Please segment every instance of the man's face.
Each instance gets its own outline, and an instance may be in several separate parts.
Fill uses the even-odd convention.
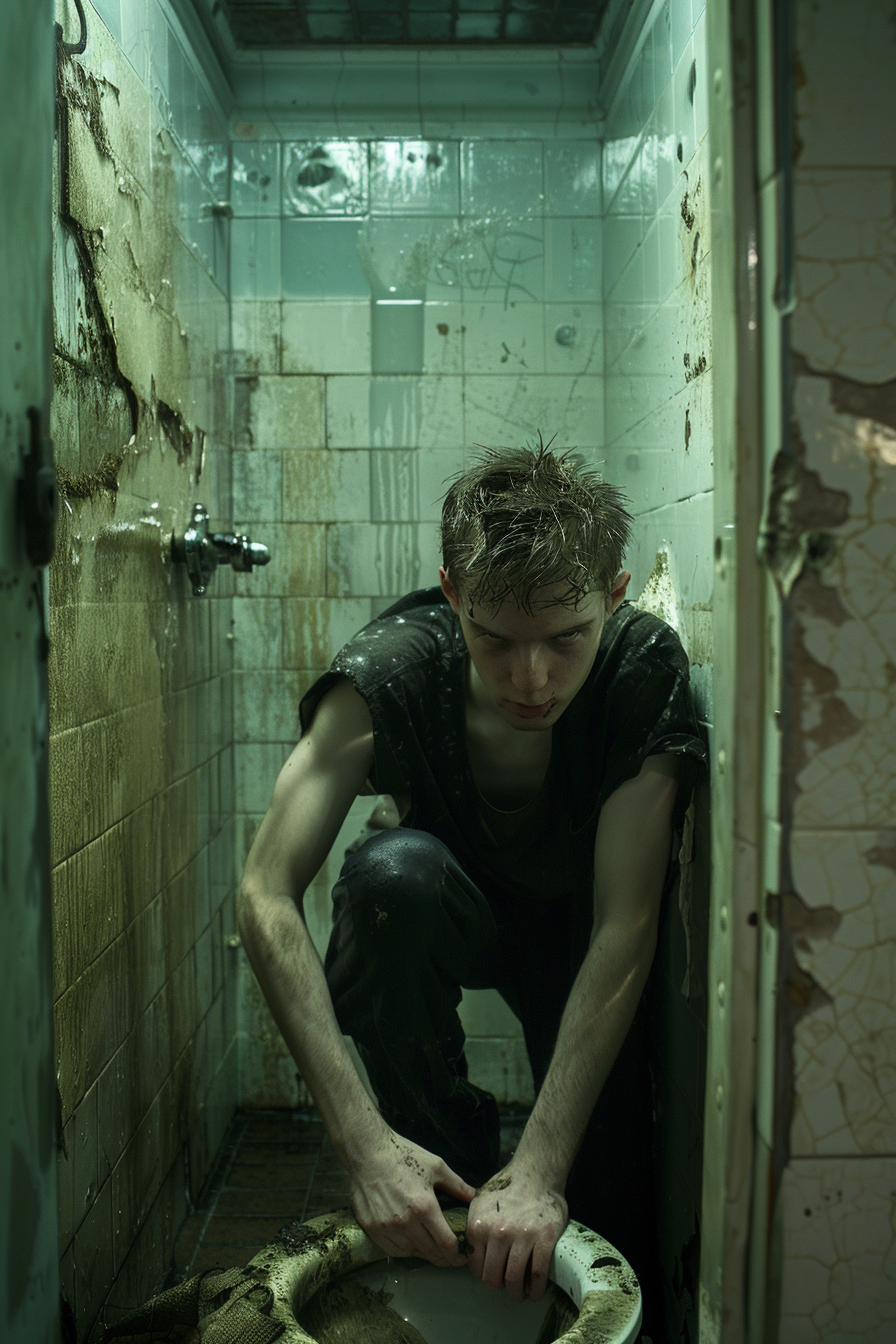
[[[545,731],[554,725],[584,683],[594,663],[606,617],[622,602],[630,575],[624,571],[618,578],[608,606],[604,593],[590,592],[573,608],[557,601],[564,588],[543,590],[531,615],[520,608],[512,595],[496,606],[483,606],[460,596],[443,569],[439,570],[444,594],[458,617],[472,664],[471,695],[483,710],[498,715],[506,724],[525,732]]]

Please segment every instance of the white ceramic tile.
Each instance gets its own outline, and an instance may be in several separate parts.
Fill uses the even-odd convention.
[[[464,350],[464,365],[467,372],[477,374],[518,374],[522,372],[544,373],[544,315],[541,305],[528,304],[506,309],[502,305],[473,301],[463,304]]]
[[[616,199],[619,188],[627,173],[638,149],[641,128],[637,127],[628,135],[617,135],[609,134],[603,144],[602,163],[603,199],[605,211],[610,215],[621,209]]]
[[[168,106],[168,40],[169,26],[160,0],[147,0],[147,18],[149,49],[149,79],[153,98],[163,113]]]
[[[284,218],[281,227],[282,264],[282,290],[284,298],[360,298],[370,296],[370,287],[362,262],[359,246],[359,221],[333,218]]]
[[[121,0],[92,0],[92,5],[116,41],[120,44],[122,37],[121,14]],[[89,39],[89,24],[88,26],[88,41]]]
[[[710,72],[708,60],[705,11],[700,14],[695,23],[693,42],[694,57],[696,64],[696,78],[694,102],[695,114],[695,136],[698,144],[708,133],[709,128],[710,84]]]
[[[279,216],[281,211],[281,174],[280,145],[277,141],[248,141],[235,138],[232,142],[232,185],[230,198],[235,216]]]
[[[602,224],[603,238],[602,267],[604,291],[606,295],[610,294],[640,244],[645,231],[646,222],[643,216],[639,213],[632,215],[615,214],[607,217]]]
[[[230,274],[231,298],[238,299],[277,300],[281,292],[281,278],[280,219],[243,218],[231,220],[230,253]]]
[[[150,40],[148,12],[149,0],[122,0],[121,15],[121,48],[144,85],[148,87],[149,79]]]
[[[387,140],[376,141],[371,147],[371,211],[376,214],[431,215],[457,216],[460,209],[460,185],[459,142],[453,141]]]
[[[251,671],[256,668],[281,668],[283,658],[282,617],[282,604],[280,598],[235,597],[232,602],[233,622],[233,663],[235,670]]]
[[[466,217],[481,218],[498,209],[521,220],[531,217],[540,217],[544,211],[543,149],[541,140],[483,140],[464,140],[461,153],[462,212]]]
[[[466,443],[496,444],[536,442],[539,430],[546,440],[557,434],[557,447],[589,448],[601,443],[603,436],[603,411],[602,380],[597,377],[563,377],[556,375],[523,375],[512,377],[468,375],[465,381],[464,422]]]
[[[232,460],[232,493],[234,514],[251,523],[283,520],[282,501],[282,454],[277,451],[256,452],[252,451],[235,451]]]
[[[321,451],[302,449],[283,453],[283,501],[284,517],[291,521],[330,523],[348,521],[366,521],[371,514],[370,454],[365,450]]]
[[[235,744],[234,753],[235,794],[238,813],[262,815],[267,811],[277,777],[295,744],[295,736],[291,735],[281,743],[241,742]]]
[[[466,1038],[480,1037],[503,1038],[523,1036],[520,1022],[496,990],[464,990],[458,1012]]]
[[[364,216],[368,207],[368,146],[366,141],[344,140],[285,142],[282,149],[283,186],[281,191],[284,215],[321,216]],[[353,72],[353,82],[357,82],[357,72]]]
[[[287,373],[368,373],[371,366],[370,344],[371,306],[368,300],[345,301],[284,301],[282,308],[282,372]]]
[[[677,64],[687,45],[693,29],[691,0],[671,0],[670,14],[671,18],[671,37],[673,66]]]
[[[633,574],[632,591],[638,592],[643,588],[655,564],[657,551],[668,549],[673,567],[678,576],[677,595],[680,608],[711,602],[714,576],[713,549],[713,501],[711,493],[703,493],[653,510],[641,518],[642,498],[637,492],[632,500],[636,521],[625,565]],[[607,463],[607,476],[612,479],[611,463]]]
[[[378,523],[405,522],[417,522],[419,514],[419,450],[409,449],[370,450],[369,520]]]
[[[411,218],[397,217],[377,217],[365,222],[358,234],[359,257],[372,293],[376,298],[423,298],[433,267],[448,246],[456,230],[456,224],[439,217],[416,216]]]
[[[438,582],[439,549],[438,530],[434,524],[397,523],[393,524],[335,524],[327,528],[327,551],[328,595],[341,597],[391,595],[433,585]]]
[[[424,378],[396,377],[359,378],[350,376],[328,378],[327,383],[327,439],[329,447],[454,447],[463,442],[463,394],[461,377],[431,377]]]
[[[559,140],[546,143],[544,167],[545,174],[546,214],[564,216],[599,216],[601,212],[601,170],[599,141],[580,140],[568,141]]]
[[[545,370],[549,373],[586,373],[599,376],[603,373],[604,361],[602,304],[593,303],[545,304],[544,311]]]
[[[779,1200],[782,1243],[780,1323],[779,1338],[795,1344],[849,1344],[858,1340],[872,1344],[889,1344],[896,1318],[893,1265],[894,1257],[893,1190],[896,1179],[896,1158],[865,1159],[795,1159],[785,1168]]]
[[[601,272],[601,227],[599,221],[556,218],[545,221],[545,298],[549,301],[571,300],[580,302],[599,301],[602,289]]]
[[[436,239],[438,247],[431,255],[426,294],[427,299],[478,298],[490,302],[509,304],[542,301],[544,290],[545,226],[541,220],[533,218],[520,220],[497,208],[485,219],[462,220],[447,227]],[[576,221],[588,227],[592,221]]]
[[[464,470],[466,464],[464,449],[460,446],[450,449],[420,449],[417,454],[418,494],[418,518],[425,522],[439,522],[444,496],[452,480]]]
[[[500,1103],[530,1104],[534,1099],[532,1078],[524,1043],[521,1038],[474,1038],[467,1041],[465,1052],[467,1058],[470,1081],[492,1093]]]
[[[459,302],[443,302],[435,301],[424,304],[423,371],[428,374],[460,374],[463,370],[463,305]]]
[[[691,38],[686,45],[676,65],[673,77],[673,122],[676,141],[676,156],[685,167],[689,164],[696,147],[696,128],[695,107],[697,71],[693,40]]]
[[[260,376],[245,380],[244,385],[248,400],[248,419],[246,424],[237,426],[237,432],[244,436],[244,446],[260,449],[274,449],[322,446],[324,386],[323,378],[296,376]]]
[[[278,300],[262,301],[233,299],[231,303],[231,346],[241,371],[271,374],[280,372],[280,355],[281,341],[280,334],[281,306]]]

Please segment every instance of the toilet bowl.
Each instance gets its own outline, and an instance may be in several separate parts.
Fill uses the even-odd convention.
[[[313,1322],[322,1289],[343,1294],[343,1311],[348,1301],[370,1301],[381,1312],[387,1302],[398,1330],[388,1338],[424,1339],[427,1344],[545,1344],[549,1339],[570,1344],[631,1344],[637,1339],[641,1320],[641,1295],[635,1274],[620,1253],[594,1231],[571,1221],[554,1249],[549,1275],[552,1284],[539,1303],[513,1303],[507,1295],[484,1287],[466,1268],[437,1268],[417,1259],[391,1260],[366,1235],[348,1210],[284,1227],[278,1238],[255,1256],[244,1271],[271,1291],[269,1318],[285,1326],[279,1344],[317,1344]],[[370,1337],[351,1323],[342,1335],[337,1325],[330,1330],[331,1339],[363,1340]],[[454,1209],[444,1215],[454,1232],[466,1229],[467,1209]],[[574,1307],[558,1317],[558,1288],[568,1296]],[[554,1333],[550,1321],[563,1320],[562,1333]],[[403,1337],[401,1321],[413,1328]]]

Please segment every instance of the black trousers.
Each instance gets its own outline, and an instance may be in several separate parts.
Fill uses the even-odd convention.
[[[497,988],[520,1019],[537,1091],[545,1077],[569,991],[587,948],[587,934],[562,904],[515,901],[512,907],[486,898],[442,842],[424,832],[401,828],[381,832],[347,857],[334,892],[334,927],[324,966],[340,1028],[354,1039],[388,1125],[440,1157],[461,1176],[478,1186],[499,1168],[499,1116],[495,1097],[469,1082],[458,1010],[462,988]],[[597,1103],[566,1188],[570,1215],[601,1233],[632,1262],[645,1293],[645,1330],[655,1278],[656,1232],[652,1169],[652,1105],[643,1002]]]

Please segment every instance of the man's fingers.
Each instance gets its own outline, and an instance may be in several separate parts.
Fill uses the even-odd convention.
[[[434,1179],[434,1186],[462,1202],[469,1204],[476,1195],[476,1189],[460,1177],[442,1161],[441,1166]]]
[[[504,1235],[498,1234],[490,1237],[487,1245],[481,1278],[484,1285],[489,1288],[500,1289],[504,1287],[509,1245]]]
[[[532,1250],[529,1282],[527,1286],[527,1295],[531,1301],[536,1302],[540,1300],[547,1288],[550,1263],[555,1243],[539,1241]]]

